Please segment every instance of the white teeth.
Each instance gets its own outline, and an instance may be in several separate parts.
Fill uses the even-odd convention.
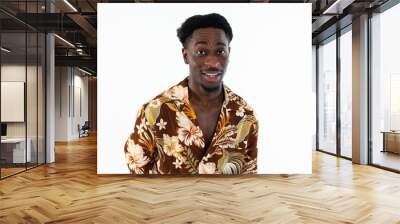
[[[214,76],[218,75],[218,73],[204,73],[208,76]]]

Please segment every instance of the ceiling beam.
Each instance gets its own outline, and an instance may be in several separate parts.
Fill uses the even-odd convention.
[[[81,66],[91,68],[91,70],[96,71],[97,63],[97,61],[95,57],[87,56],[55,56],[55,65],[58,66]]]
[[[73,14],[67,14],[67,16],[83,29],[85,32],[90,38],[87,39],[91,46],[96,46],[97,36],[97,30],[90,24],[86,18],[79,14],[75,14],[75,13]]]
[[[337,0],[330,4],[324,11],[323,9],[323,14],[342,14],[345,8],[346,8],[354,2],[356,1],[354,0]]]
[[[325,24],[333,18],[336,16],[319,16],[316,21],[312,23],[312,33],[313,33],[321,29],[324,24]]]

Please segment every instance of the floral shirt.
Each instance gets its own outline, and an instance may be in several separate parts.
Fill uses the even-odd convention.
[[[131,173],[136,174],[242,174],[257,173],[257,145],[258,123],[250,106],[241,98],[224,85],[224,100],[214,134],[209,147],[205,149],[204,137],[196,119],[196,115],[189,102],[188,89],[188,77],[185,80],[165,91],[146,104],[139,110],[133,130],[125,144],[124,151],[127,164]]]

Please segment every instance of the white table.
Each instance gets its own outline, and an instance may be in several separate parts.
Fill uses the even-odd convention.
[[[31,146],[32,142],[30,138],[27,138],[27,146],[26,155],[25,152],[25,138],[8,138],[4,139],[1,139],[2,148],[3,147],[13,147],[13,158],[12,162],[15,163],[20,163],[31,162]]]

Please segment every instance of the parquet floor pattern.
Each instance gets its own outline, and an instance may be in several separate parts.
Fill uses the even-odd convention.
[[[400,175],[368,166],[353,165],[351,162],[318,152],[313,152],[313,175],[274,175],[231,177],[134,177],[121,175],[107,176],[97,176],[96,171],[96,137],[92,136],[78,141],[56,144],[56,163],[42,166],[0,181],[0,223],[371,223],[375,224],[400,223]]]

